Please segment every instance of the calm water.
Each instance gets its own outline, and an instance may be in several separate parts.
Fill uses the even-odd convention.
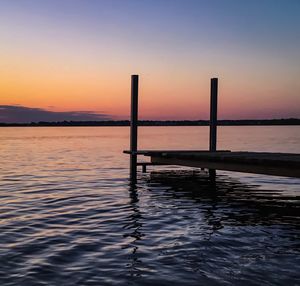
[[[0,128],[0,285],[197,285],[300,285],[300,192],[298,179],[225,172],[219,172],[215,184],[209,181],[206,174],[192,169],[152,167],[151,172],[139,175],[138,185],[132,188],[128,181],[128,157],[120,152],[128,147],[129,128],[108,127],[74,128]],[[222,127],[219,134],[219,149],[292,152],[300,153],[300,127]],[[208,128],[204,127],[145,127],[140,130],[140,147],[146,149],[207,149]]]

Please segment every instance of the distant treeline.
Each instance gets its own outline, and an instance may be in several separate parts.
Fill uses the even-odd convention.
[[[130,120],[122,120],[120,121],[71,121],[51,122],[47,122],[39,121],[41,122],[21,123],[0,123],[0,127],[37,127],[74,126],[130,126]],[[217,125],[224,126],[252,126],[263,125],[261,126],[270,125],[300,125],[300,119],[291,118],[289,119],[279,119],[247,120],[219,120]],[[200,120],[192,121],[188,120],[176,121],[172,120],[164,121],[141,120],[139,122],[139,126],[209,126],[209,120]]]

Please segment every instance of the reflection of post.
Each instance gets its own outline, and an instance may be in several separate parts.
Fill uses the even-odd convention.
[[[218,87],[218,78],[212,78],[211,81],[211,88],[210,109],[210,132],[209,147],[209,151],[211,152],[215,152],[217,148],[217,107]],[[210,169],[209,172],[211,178],[215,178],[216,173],[216,169]]]
[[[129,204],[130,208],[128,210],[132,211],[132,213],[126,217],[124,228],[124,238],[126,238],[126,242],[128,245],[128,249],[131,249],[131,253],[129,256],[130,263],[129,267],[130,275],[135,277],[141,275],[143,267],[143,261],[139,257],[139,243],[138,241],[142,239],[143,235],[141,231],[142,225],[141,220],[143,220],[141,213],[139,209],[139,203],[138,192],[135,184],[129,184],[129,193],[130,199]]]
[[[130,178],[132,181],[136,181],[137,165],[137,157],[136,153],[137,149],[137,136],[138,114],[138,84],[139,76],[137,75],[132,75],[131,78],[131,115],[130,136],[130,152],[131,150],[130,157]]]

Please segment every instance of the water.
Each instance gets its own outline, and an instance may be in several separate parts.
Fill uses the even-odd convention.
[[[129,129],[125,127],[57,128],[0,128],[0,285],[235,285],[300,285],[300,216],[299,179],[285,178],[239,173],[219,172],[215,183],[209,181],[206,174],[189,168],[149,167],[150,173],[140,174],[137,186],[130,186],[128,179],[128,157],[121,152],[128,147]],[[219,149],[289,152],[300,152],[300,127],[221,127],[219,134]],[[206,149],[208,133],[207,127],[146,127],[140,129],[140,147],[146,149]]]

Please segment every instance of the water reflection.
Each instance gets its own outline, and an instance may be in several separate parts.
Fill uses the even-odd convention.
[[[129,248],[130,249],[129,262],[126,267],[129,269],[129,276],[133,278],[133,277],[137,277],[141,276],[141,272],[138,266],[143,262],[139,258],[138,253],[139,247],[137,242],[142,239],[143,234],[141,230],[142,226],[141,220],[142,216],[139,207],[139,203],[138,192],[136,183],[136,179],[130,181],[129,187],[130,209],[131,212],[128,217],[128,222],[124,226],[125,234],[122,236],[125,238],[131,237]]]
[[[294,282],[300,269],[294,258],[300,254],[299,239],[300,218],[299,207],[299,197],[291,197],[282,190],[280,196],[278,190],[261,190],[255,185],[245,184],[237,179],[224,175],[218,175],[215,180],[211,180],[208,174],[196,171],[177,170],[175,171],[158,171],[147,174],[139,174],[138,183],[129,185],[128,189],[129,195],[130,213],[126,220],[123,237],[127,242],[126,248],[131,251],[128,255],[127,276],[134,285],[149,285],[159,282],[163,285],[175,284],[198,285],[199,281],[206,285],[235,285],[241,283],[245,285],[259,285],[263,283],[271,285],[280,285],[285,281]]]
[[[153,190],[159,197],[162,193],[157,193],[157,186],[169,198],[181,199],[185,200],[187,199],[191,201],[205,212],[205,216],[208,224],[212,224],[214,228],[218,229],[225,223],[240,225],[250,225],[293,222],[291,223],[295,224],[295,218],[300,218],[300,196],[290,195],[283,190],[260,190],[254,185],[247,185],[227,175],[218,175],[215,179],[203,172],[182,170],[184,171],[168,171],[152,172],[149,177],[144,177],[144,182],[149,190]]]

